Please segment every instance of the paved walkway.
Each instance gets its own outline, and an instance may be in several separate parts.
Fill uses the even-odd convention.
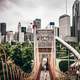
[[[40,80],[50,80],[50,78],[49,71],[41,71]]]

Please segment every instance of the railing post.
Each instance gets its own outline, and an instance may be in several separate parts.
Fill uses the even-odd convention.
[[[3,72],[4,80],[6,80],[5,72],[4,67],[4,63],[2,59],[1,58],[2,64],[2,68]]]

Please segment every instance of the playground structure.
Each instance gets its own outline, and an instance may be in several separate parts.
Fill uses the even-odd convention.
[[[6,72],[7,70],[6,74],[7,72],[7,77],[10,76],[10,78],[8,80],[37,80],[41,80],[41,73],[43,76],[42,69],[42,65],[45,58],[47,61],[48,72],[50,79],[51,80],[56,80],[57,76],[57,74],[60,74],[64,76],[65,75],[61,73],[56,70],[56,40],[57,40],[62,44],[73,53],[74,57],[75,55],[78,61],[80,58],[80,54],[71,46],[66,42],[58,37],[56,36],[55,35],[55,27],[52,29],[37,29],[37,27],[34,23],[33,27],[34,41],[34,67],[32,73],[28,75],[29,74],[24,73],[20,68],[13,63],[11,62],[7,63],[6,56],[6,54],[2,46],[0,45],[4,53],[5,59],[5,63],[2,58],[2,66],[5,66],[3,65],[7,64],[6,67]],[[6,78],[6,77],[5,73],[2,74],[4,74],[4,80],[7,80],[7,79]],[[10,67],[10,64],[12,64],[12,67]],[[3,73],[4,72],[4,68],[3,67]],[[9,75],[8,74],[9,72]]]
[[[56,36],[55,35],[55,27],[52,29],[37,29],[37,26],[35,25],[33,25],[34,39],[34,65],[33,74],[34,72],[33,79],[36,80],[40,80],[40,76],[42,63],[43,58],[45,58],[45,55],[48,61],[48,66],[50,77],[51,80],[56,80],[57,75],[56,66],[56,40],[57,40],[62,44],[73,53],[74,57],[75,55],[77,59],[80,59],[80,54],[71,46],[66,42],[58,37]]]

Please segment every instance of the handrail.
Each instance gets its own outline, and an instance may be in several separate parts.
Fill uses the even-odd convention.
[[[78,59],[80,59],[80,55],[78,51],[76,50],[71,46],[63,40],[60,38],[56,36],[55,39],[59,41],[61,43],[73,53],[77,58]]]
[[[50,63],[48,63],[48,67],[51,80],[55,80],[55,74],[52,68],[51,67]]]
[[[41,70],[41,63],[37,69],[37,72],[35,74],[33,78],[33,80],[40,80],[40,76]]]

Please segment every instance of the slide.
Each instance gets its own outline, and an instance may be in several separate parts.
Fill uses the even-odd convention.
[[[74,54],[77,58],[78,59],[80,59],[80,55],[78,51],[76,50],[66,42],[60,38],[56,36],[55,39],[57,40],[61,43]]]

